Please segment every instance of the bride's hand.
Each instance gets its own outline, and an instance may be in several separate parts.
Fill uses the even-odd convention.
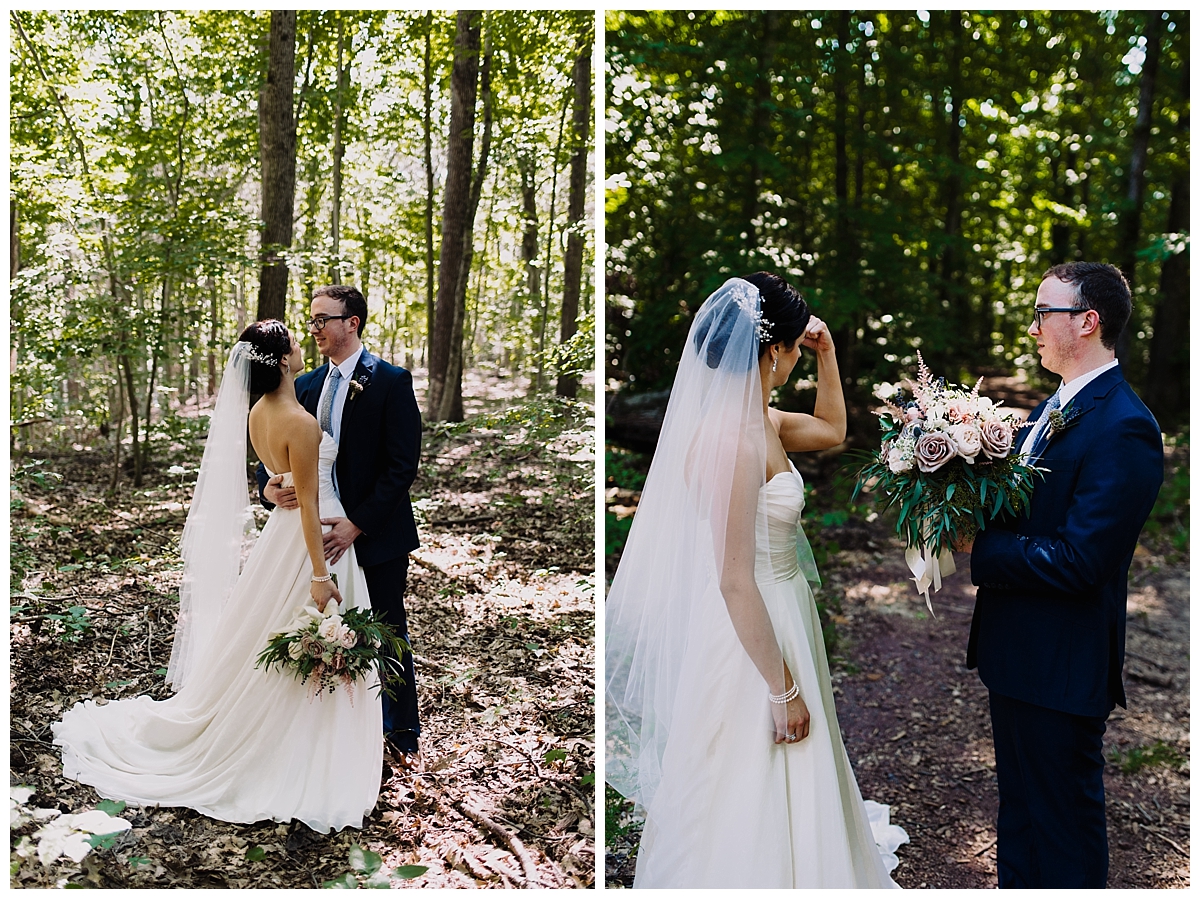
[[[801,340],[801,345],[809,348],[819,353],[833,350],[834,346],[831,333],[824,321],[813,315],[810,319]]]
[[[806,703],[800,695],[784,704],[771,702],[775,731],[774,743],[796,743],[809,736],[810,716]],[[785,667],[785,690],[790,691],[794,683],[790,671]]]
[[[342,597],[336,585],[331,581],[313,581],[310,585],[310,594],[314,601],[319,611],[323,613],[329,600],[332,598],[338,603],[342,603]]]

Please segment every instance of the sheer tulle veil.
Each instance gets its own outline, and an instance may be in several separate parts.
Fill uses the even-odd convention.
[[[625,796],[648,809],[660,781],[663,753],[672,727],[689,635],[714,626],[718,615],[734,621],[737,636],[760,670],[782,672],[783,661],[767,611],[754,580],[755,534],[759,516],[758,495],[766,476],[766,440],[758,350],[762,326],[759,289],[743,279],[729,279],[705,301],[694,318],[676,375],[659,440],[624,551],[606,602],[605,648],[606,682],[606,780]],[[772,727],[765,681],[762,700],[764,729]],[[720,670],[704,675],[720,679]]]
[[[180,552],[184,565],[180,596],[180,608],[166,680],[179,690],[193,674],[196,661],[204,656],[221,612],[238,579],[244,537],[253,527],[247,479],[247,421],[248,417],[251,343],[239,340],[230,352],[213,412],[197,482],[180,545]]]

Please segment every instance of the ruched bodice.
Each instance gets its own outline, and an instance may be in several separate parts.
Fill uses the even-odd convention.
[[[801,475],[789,461],[789,469],[778,473],[760,488],[756,538],[756,580],[762,583],[773,583],[788,580],[799,571],[796,549],[797,530],[804,505],[804,484]]]

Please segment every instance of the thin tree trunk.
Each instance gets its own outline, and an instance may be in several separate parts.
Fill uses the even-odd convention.
[[[959,326],[958,334],[961,345],[970,339],[970,315],[967,296],[960,288],[962,277],[959,244],[962,229],[961,178],[960,170],[962,129],[960,123],[961,110],[963,102],[962,67],[964,36],[962,32],[962,11],[949,11],[948,16],[947,39],[951,44],[947,85],[950,95],[946,152],[947,170],[944,183],[944,244],[941,259],[940,298],[947,303]],[[936,97],[935,103],[941,106],[941,97]]]
[[[442,234],[434,328],[430,342],[427,416],[433,420],[441,420],[455,321],[458,290],[469,213],[474,131],[480,44],[480,13],[476,11],[458,11],[451,84],[451,112],[447,143],[447,172],[443,200]]]
[[[523,153],[518,160],[521,183],[523,228],[521,250],[521,258],[525,274],[525,292],[514,291],[510,318],[515,324],[523,320],[527,300],[529,310],[541,310],[541,280],[538,267],[539,229],[537,202],[537,184],[536,161],[531,154]],[[512,363],[513,375],[517,375],[524,362],[525,353],[524,337],[523,333]]]
[[[465,315],[466,295],[473,258],[474,223],[482,193],[490,151],[493,116],[491,81],[491,67],[492,59],[490,28],[485,43],[484,59],[480,72],[480,82],[484,119],[479,162],[476,166],[470,194],[463,239],[463,250],[454,302],[454,317],[445,385],[442,396],[439,419],[449,421],[462,421],[464,417],[461,383],[463,368],[463,334]]]
[[[1162,263],[1158,301],[1155,310],[1153,336],[1151,340],[1145,400],[1163,428],[1173,429],[1185,421],[1190,402],[1190,368],[1188,335],[1190,330],[1190,251],[1185,241],[1181,251],[1170,256]],[[1190,211],[1190,167],[1185,165],[1174,174],[1166,232],[1177,235],[1189,229]],[[1176,129],[1182,139],[1186,139],[1191,124],[1188,111],[1190,66],[1186,58],[1182,67],[1182,109]]]
[[[1162,12],[1154,9],[1147,14],[1145,60],[1142,68],[1137,116],[1132,133],[1132,144],[1127,191],[1120,217],[1118,245],[1121,249],[1120,267],[1132,291],[1136,282],[1137,251],[1139,247],[1141,219],[1144,203],[1145,175],[1151,130],[1160,45],[1159,34]],[[1117,343],[1117,357],[1124,361],[1128,355],[1132,323],[1122,331]]]
[[[345,118],[344,99],[349,68],[345,61],[345,47],[344,20],[341,12],[337,12],[337,82],[334,123],[332,173],[331,253],[329,276],[332,284],[341,284],[340,243],[341,202],[343,183],[343,160],[345,152],[344,139],[344,122]]]
[[[762,33],[758,42],[757,71],[755,75],[751,105],[750,141],[747,147],[749,162],[741,212],[741,220],[746,236],[746,252],[751,255],[758,248],[757,230],[753,222],[758,213],[759,188],[762,175],[760,156],[770,152],[770,113],[767,102],[770,96],[770,69],[772,65],[776,36],[774,32],[775,15],[771,10],[762,11]]]
[[[549,286],[552,257],[556,202],[556,195],[558,171],[557,165],[561,155],[565,126],[566,116],[574,90],[564,99],[555,149],[552,159],[552,170],[551,189],[546,250],[543,267],[544,280],[539,332],[538,363],[534,392],[540,392],[544,384],[545,364],[545,338],[548,320],[550,300]]]
[[[584,241],[582,232],[586,185],[586,170],[591,99],[591,40],[589,35],[577,56],[574,67],[573,150],[570,173],[568,208],[568,238],[564,261],[564,287],[560,321],[560,345],[566,344],[576,332],[580,295]],[[556,395],[572,398],[576,396],[578,385],[576,378],[560,373],[556,386]]]
[[[288,281],[288,270],[284,254],[290,249],[293,237],[294,198],[296,178],[296,123],[293,115],[295,64],[296,11],[271,11],[268,68],[266,80],[260,92],[259,107],[260,158],[262,171],[262,219],[264,223],[261,242],[261,268],[257,316],[259,320],[268,318],[281,319],[285,318]]]
[[[424,159],[426,179],[425,230],[426,282],[426,345],[431,342],[434,329],[434,286],[435,272],[433,230],[434,200],[434,175],[432,163],[432,88],[431,53],[432,10],[426,12],[425,23],[424,71],[423,89],[424,93]]]

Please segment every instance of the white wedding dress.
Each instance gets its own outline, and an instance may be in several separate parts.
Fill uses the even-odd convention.
[[[100,705],[92,700],[75,705],[54,728],[54,742],[62,747],[64,776],[93,786],[102,796],[139,805],[188,807],[220,820],[238,823],[299,820],[317,832],[360,826],[375,806],[380,787],[383,749],[382,710],[375,677],[355,683],[352,698],[343,686],[315,697],[290,673],[253,667],[272,634],[286,631],[299,608],[314,605],[309,593],[312,569],[303,536],[300,511],[275,508],[259,536],[216,626],[215,637],[193,664],[193,671],[179,692],[163,702],[143,696]],[[329,571],[336,573],[344,609],[370,606],[365,579],[351,547]],[[319,513],[325,518],[345,515],[333,489],[332,472],[338,445],[326,433],[320,447]]]
[[[797,562],[796,536],[805,493],[801,475],[793,468],[772,478],[760,488],[755,575],[783,655],[811,715],[809,737],[795,744],[776,744],[764,680],[739,641],[719,593],[701,599],[713,613],[696,615],[687,640],[673,725],[662,757],[661,781],[648,810],[636,867],[635,887],[814,888],[895,888],[888,872],[897,866],[896,847],[909,839],[903,828],[888,823],[888,807],[862,800],[839,730],[823,640],[812,591]]]

